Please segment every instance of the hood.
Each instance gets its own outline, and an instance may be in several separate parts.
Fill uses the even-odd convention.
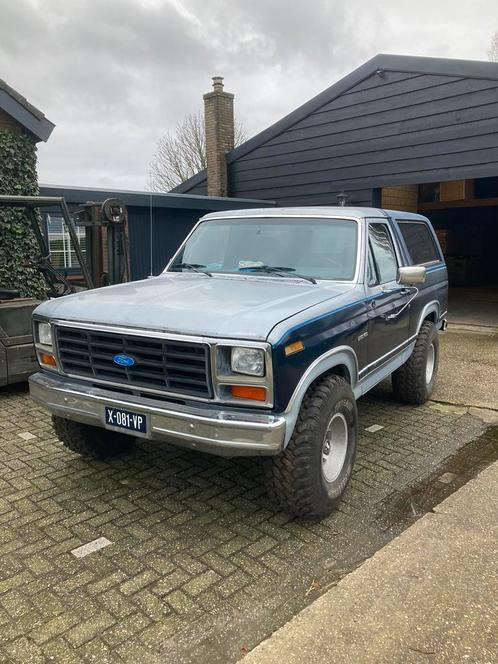
[[[83,323],[88,322],[149,329],[159,331],[210,337],[222,337],[265,341],[273,327],[282,321],[304,310],[352,289],[350,284],[314,284],[301,280],[273,277],[206,276],[199,274],[182,273],[177,274],[165,274],[150,279],[86,291],[45,302],[36,309],[36,314],[52,318]]]

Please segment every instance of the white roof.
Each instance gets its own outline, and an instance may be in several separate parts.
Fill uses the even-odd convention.
[[[202,218],[206,220],[213,219],[232,218],[277,217],[339,217],[346,218],[389,217],[419,220],[427,219],[421,215],[404,211],[384,210],[379,208],[359,207],[337,206],[309,206],[307,207],[294,207],[256,208],[231,210],[209,213]]]

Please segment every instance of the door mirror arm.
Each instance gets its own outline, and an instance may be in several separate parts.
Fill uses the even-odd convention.
[[[384,317],[388,320],[396,319],[411,303],[415,299],[419,292],[419,289],[415,286],[413,286],[409,289],[412,291],[412,295],[402,307],[394,313],[388,314]]]

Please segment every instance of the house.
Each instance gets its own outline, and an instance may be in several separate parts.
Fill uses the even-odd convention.
[[[226,155],[224,178],[219,176],[219,168],[200,172],[173,190],[177,193],[226,195],[270,199],[283,206],[336,204],[338,194],[345,191],[349,204],[393,208],[426,213],[435,225],[446,255],[452,285],[498,285],[498,262],[496,258],[498,243],[498,63],[389,55],[378,55],[294,111]],[[225,96],[217,102],[224,115],[217,119],[211,97],[206,102],[206,129],[215,124],[214,138],[223,136],[230,99],[218,82],[210,96]],[[208,152],[222,152],[223,140],[210,146],[207,130]],[[220,156],[211,162],[220,164]]]
[[[0,195],[33,195],[37,193],[36,157],[37,143],[48,139],[54,127],[44,114],[4,81],[0,79]],[[35,242],[29,218],[22,211],[0,207],[0,286],[17,292],[23,297],[39,297],[43,292],[43,284],[41,276],[26,266],[26,262],[35,251]]]
[[[42,141],[47,141],[53,130],[55,125],[45,117],[41,111],[28,102],[28,100],[11,87],[4,81],[0,78],[0,130],[7,130],[13,133],[18,134],[22,133],[28,135],[36,143]]]

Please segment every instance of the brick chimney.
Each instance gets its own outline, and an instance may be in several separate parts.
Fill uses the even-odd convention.
[[[211,196],[228,196],[228,190],[226,154],[234,148],[234,95],[223,90],[223,77],[216,76],[212,78],[213,84],[213,91],[203,95],[204,101],[206,145],[207,169],[207,193]]]

